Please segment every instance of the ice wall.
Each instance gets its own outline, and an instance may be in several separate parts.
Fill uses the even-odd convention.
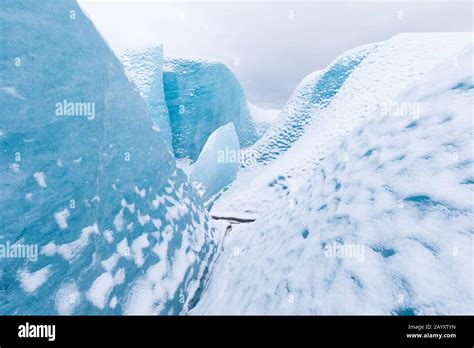
[[[204,146],[198,159],[193,166],[190,177],[190,181],[197,186],[204,200],[206,200],[234,181],[239,167],[239,156],[245,152],[240,151],[238,138],[232,123],[228,124],[220,127],[212,133]]]
[[[216,129],[230,122],[234,124],[241,147],[247,147],[257,141],[257,132],[247,106],[247,102],[242,88],[232,72],[222,63],[216,61],[199,59],[180,59],[166,59],[164,67],[164,77],[165,95],[169,113],[173,139],[173,149],[177,158],[188,158],[196,160],[208,138]]]
[[[10,256],[0,259],[0,314],[107,314],[133,313],[152,314],[177,314],[186,311],[200,292],[200,285],[215,248],[207,213],[182,171],[176,169],[174,159],[160,132],[154,131],[152,117],[145,102],[126,77],[122,66],[88,19],[74,1],[3,0],[0,15],[1,39],[0,66],[0,178],[0,227],[3,250],[32,251],[19,257]]]
[[[141,94],[147,103],[153,119],[160,131],[166,143],[171,147],[172,145],[172,138],[168,112],[164,96],[163,77],[163,45],[140,49],[127,50],[121,55],[121,60],[128,75],[137,86]]]

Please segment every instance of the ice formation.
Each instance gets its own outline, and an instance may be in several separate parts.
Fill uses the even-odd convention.
[[[447,43],[439,48],[445,51],[444,62],[429,72],[419,72],[417,62],[426,67],[428,62],[412,57],[404,66],[410,76],[420,78],[408,86],[408,80],[386,80],[387,90],[396,85],[404,89],[384,105],[370,115],[317,163],[311,167],[308,181],[295,190],[282,186],[286,178],[280,178],[280,188],[287,194],[251,224],[236,225],[224,240],[223,251],[213,272],[209,287],[193,313],[300,314],[392,314],[396,315],[431,314],[469,314],[473,307],[472,284],[472,210],[473,178],[472,101],[474,97],[474,85],[472,69],[473,45],[450,57],[456,50]],[[362,91],[373,84],[361,73],[358,77],[361,93],[344,95],[364,99]],[[404,37],[404,41],[430,42],[436,34]],[[301,144],[314,150],[318,139],[302,137]],[[462,38],[467,45],[471,40],[464,35],[449,34],[455,46]],[[378,66],[374,55],[369,61],[372,67]],[[401,51],[393,49],[391,53],[400,59]],[[431,53],[429,59],[439,60]],[[389,58],[385,54],[377,59]]]
[[[189,178],[192,183],[196,185],[204,200],[206,200],[234,181],[239,167],[239,157],[244,153],[240,149],[238,138],[233,123],[228,124],[220,127],[212,133],[204,146],[198,159],[194,164]]]
[[[259,140],[263,136],[277,118],[281,111],[277,109],[265,109],[261,108],[254,104],[248,101],[247,105],[250,113],[255,124]]]
[[[216,129],[230,122],[234,124],[241,146],[246,147],[254,143],[257,139],[257,132],[253,121],[248,109],[246,99],[242,87],[231,71],[222,63],[212,60],[175,58],[177,59],[165,59],[164,74],[165,95],[168,108],[173,138],[173,147],[176,158],[188,158],[196,160],[208,138]]]
[[[318,106],[314,108],[302,131],[294,132],[303,124],[296,121],[287,122],[279,118],[262,139],[247,150],[253,154],[249,163],[244,162],[246,170],[239,172],[236,182],[226,191],[213,208],[217,215],[229,215],[258,217],[262,213],[272,209],[274,203],[287,195],[289,191],[294,191],[307,181],[313,167],[335,149],[346,136],[359,126],[379,109],[388,109],[394,98],[421,78],[441,62],[452,59],[467,45],[472,42],[472,35],[468,33],[433,33],[413,34],[398,34],[391,39],[372,45],[364,46],[371,51],[357,66],[346,79],[324,108]],[[294,134],[290,138],[298,139],[287,148],[286,134]],[[267,153],[276,155],[262,156],[261,148],[266,148]],[[305,110],[293,104],[292,110]],[[307,103],[308,98],[299,98],[303,103]],[[274,137],[274,129],[278,129],[279,135]],[[349,55],[359,50],[349,50]],[[290,98],[290,105],[296,99]],[[265,162],[258,161],[266,157]],[[337,65],[331,64],[329,68]]]
[[[472,104],[474,97],[472,33],[399,34],[388,40],[359,47],[342,54],[328,68],[314,72],[301,82],[282,111],[263,110],[248,102],[238,80],[224,64],[212,60],[175,58],[164,60],[161,46],[125,52],[121,64],[74,1],[3,0],[0,24],[2,28],[0,60],[0,178],[0,314],[310,314],[470,314],[474,306],[472,292],[473,171]],[[186,164],[189,176],[176,166],[176,158]],[[206,205],[217,220],[212,223]]]
[[[276,158],[290,148],[295,141],[299,139],[304,132],[307,125],[311,123],[313,116],[317,110],[325,109],[330,103],[351,73],[357,68],[367,55],[376,50],[378,44],[371,44],[356,48],[344,53],[333,62],[330,66],[323,70],[316,71],[308,75],[297,87],[277,119],[271,126],[265,134],[252,148],[255,153],[255,160],[259,163],[266,163]],[[255,164],[254,162],[246,163],[242,163],[247,166],[251,166]]]
[[[137,86],[141,94],[147,103],[153,119],[159,129],[166,143],[171,147],[172,143],[171,131],[168,112],[164,96],[163,77],[163,46],[155,46],[142,49],[132,49],[126,50],[121,56],[121,60],[127,73],[130,78]]]
[[[122,66],[88,19],[74,1],[3,0],[0,16],[1,36],[0,71],[0,107],[2,111],[0,122],[0,175],[2,179],[0,190],[0,226],[2,251],[8,246],[9,258],[2,258],[0,272],[0,313],[5,314],[177,314],[185,312],[198,299],[204,275],[216,249],[208,215],[201,201],[181,170],[176,169],[174,159],[160,132],[154,131],[153,121],[145,102],[126,77]]]

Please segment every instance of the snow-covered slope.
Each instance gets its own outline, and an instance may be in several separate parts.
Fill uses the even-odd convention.
[[[165,59],[164,74],[165,95],[168,108],[173,139],[173,149],[177,158],[190,158],[195,161],[209,136],[218,128],[230,122],[234,124],[241,146],[246,147],[254,143],[257,139],[257,132],[247,106],[247,102],[243,90],[234,75],[224,64],[217,61],[197,59]]]
[[[266,132],[277,118],[281,110],[275,109],[265,109],[261,108],[254,104],[247,102],[248,108],[254,122],[259,138],[261,138]]]
[[[468,33],[424,33],[422,34],[399,34],[386,41],[377,43],[371,51],[357,66],[346,79],[324,108],[318,107],[314,108],[308,122],[296,141],[282,155],[279,147],[285,148],[286,141],[277,139],[272,150],[270,144],[265,146],[267,153],[280,153],[276,159],[269,158],[262,166],[258,161],[265,154],[259,150],[253,151],[254,156],[248,156],[250,161],[247,169],[239,173],[238,177],[230,189],[224,193],[213,209],[216,215],[257,217],[268,210],[273,209],[274,203],[299,188],[301,184],[307,181],[313,167],[336,147],[346,135],[357,127],[378,109],[388,109],[395,97],[444,60],[453,59],[460,50],[472,41],[472,35]],[[272,134],[273,126],[262,139],[249,149],[250,152],[260,146],[261,142]],[[292,134],[291,121],[285,129]],[[281,132],[281,139],[284,139],[285,132]],[[283,121],[277,120],[275,127]]]
[[[166,143],[171,147],[172,143],[171,131],[168,112],[164,96],[163,77],[163,46],[157,46],[141,49],[127,50],[121,55],[121,59],[127,74],[130,78],[137,86],[141,94],[147,103],[152,115],[154,121],[158,127]]]
[[[148,313],[176,314],[185,311],[196,298],[203,275],[214,252],[213,234],[206,211],[182,171],[176,169],[173,156],[160,134],[152,129],[153,122],[145,102],[126,77],[122,66],[74,1],[2,0],[0,16],[0,112],[0,241],[3,251],[28,252],[18,256],[2,257],[0,265],[0,314],[97,314]]]
[[[360,85],[357,90],[346,91],[346,97],[369,100],[361,91],[367,89],[376,102],[384,102],[370,85],[386,75],[388,79],[380,82],[387,90],[404,89],[398,97],[393,97],[389,113],[383,108],[373,113],[330,152],[312,169],[307,181],[299,189],[289,193],[251,224],[235,226],[224,242],[224,251],[214,269],[208,289],[193,313],[242,313],[375,314],[470,314],[474,307],[472,285],[473,182],[473,149],[472,127],[474,88],[472,64],[474,53],[471,45],[458,56],[448,57],[456,51],[456,35],[452,35],[439,50],[426,51],[435,62],[439,59],[435,52],[444,52],[445,62],[430,72],[420,71],[419,65],[430,66],[435,63],[423,56],[401,60],[404,55],[393,47],[392,52],[408,75],[421,76],[417,84],[405,79],[391,79],[390,65],[368,82],[369,65],[355,77]],[[318,149],[310,138],[300,138],[314,153],[315,159],[319,157]],[[410,36],[396,38],[400,47],[410,47]],[[388,60],[387,54],[366,59],[366,64],[377,65],[375,58]],[[425,37],[427,44],[434,44],[434,34]],[[340,103],[338,109],[344,116],[349,115]]]
[[[377,48],[377,43],[364,46],[358,47],[342,54],[329,66],[325,69],[316,71],[307,76],[297,87],[277,119],[266,133],[250,150],[254,152],[255,161],[248,163],[243,163],[244,166],[252,166],[256,162],[265,164],[273,160],[290,148],[294,142],[300,138],[317,110],[325,109],[350,75],[364,59],[369,54]]]
[[[235,179],[239,166],[239,160],[240,150],[238,138],[233,123],[228,124],[220,127],[212,133],[204,146],[198,159],[193,166],[189,179],[198,189],[203,199],[206,200],[231,183]]]

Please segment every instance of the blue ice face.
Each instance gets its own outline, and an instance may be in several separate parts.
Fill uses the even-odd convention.
[[[243,152],[240,150],[239,143],[233,124],[229,123],[227,125],[220,127],[210,136],[197,160],[193,166],[190,176],[190,180],[198,189],[205,201],[233,182],[236,177]]]
[[[257,133],[249,112],[245,96],[239,83],[231,71],[222,63],[204,60],[170,59],[165,60],[164,75],[165,96],[168,108],[173,139],[173,148],[176,158],[189,158],[196,160],[209,136],[219,127],[233,121],[241,146],[246,147],[254,143],[257,139]]]
[[[0,122],[0,217],[1,245],[17,252],[16,258],[12,253],[0,260],[0,314],[86,314],[152,313],[175,314],[187,309],[198,291],[200,282],[215,248],[207,214],[182,171],[176,169],[174,159],[159,132],[154,132],[152,119],[145,103],[125,76],[122,66],[74,1],[2,1],[0,24],[2,28],[0,62],[0,107],[2,111]],[[32,257],[18,256],[22,246],[32,246]]]

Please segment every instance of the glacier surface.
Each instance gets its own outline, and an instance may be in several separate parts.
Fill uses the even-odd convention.
[[[243,162],[244,170],[239,171],[236,181],[222,196],[213,207],[215,215],[256,217],[274,208],[274,203],[297,189],[308,180],[314,167],[340,144],[344,138],[378,110],[389,107],[394,98],[421,78],[436,66],[445,60],[452,59],[467,45],[472,42],[472,35],[468,33],[411,33],[397,35],[390,39],[373,45],[373,49],[357,66],[346,79],[324,108],[317,107],[313,109],[309,122],[305,123],[301,133],[294,133],[292,123],[277,119],[275,124],[282,135],[264,145],[262,141],[273,138],[273,126],[268,130],[266,135],[247,151],[253,155],[248,157]],[[268,157],[266,161],[260,162],[261,157],[260,146],[266,147],[268,152],[278,155]],[[285,150],[287,145],[284,134],[299,134],[289,148]],[[301,98],[302,103],[306,104],[308,99]],[[300,110],[296,105],[290,107],[295,110]],[[345,56],[343,53],[336,61]],[[291,97],[290,105],[295,101]]]
[[[388,40],[354,48],[340,55],[329,67],[311,73],[299,84],[283,110],[264,110],[247,101],[240,83],[224,64],[209,59],[163,58],[162,46],[126,51],[119,61],[74,0],[2,1],[0,56],[0,256],[0,314],[390,314],[394,315],[445,314],[470,314],[474,305],[472,290],[472,264],[474,169],[472,126],[474,90],[472,33],[439,33],[399,34]]]
[[[316,71],[307,76],[297,87],[276,120],[269,128],[267,132],[257,142],[250,150],[256,152],[251,162],[243,162],[243,166],[251,166],[257,163],[261,163],[265,164],[273,160],[290,148],[295,141],[299,139],[304,132],[307,125],[311,123],[315,110],[320,110],[326,108],[342,86],[345,81],[363,60],[369,54],[377,48],[377,44],[371,44],[359,47],[344,53],[340,56],[329,66],[325,69]]]
[[[282,187],[285,178],[280,179],[280,189],[287,193],[258,217],[255,223],[236,225],[223,241],[223,251],[212,273],[210,284],[193,313],[272,314],[383,314],[403,315],[438,314],[470,314],[473,307],[472,283],[473,179],[472,101],[474,97],[474,85],[472,69],[473,45],[450,57],[457,39],[468,45],[471,39],[462,34],[449,34],[450,40],[439,50],[446,50],[443,63],[437,64],[438,59],[431,55],[432,63],[411,57],[409,65],[398,62],[411,75],[420,76],[415,83],[402,79],[384,81],[389,89],[398,84],[402,91],[396,96],[390,96],[390,106],[382,107],[371,113],[325,156],[311,167],[307,180],[297,190]],[[443,38],[443,33],[403,38],[405,43],[415,40],[433,44],[435,35]],[[303,136],[299,141],[314,152],[317,139]],[[398,61],[403,53],[401,46],[390,50]],[[369,89],[368,96],[349,94],[360,99],[378,98]],[[360,75],[361,90],[373,84]],[[417,70],[422,65],[428,68],[434,65],[430,72]],[[378,63],[373,56],[367,63],[374,66]],[[388,55],[381,55],[377,59],[389,59]]]
[[[274,109],[265,109],[261,108],[254,104],[248,101],[247,104],[249,111],[254,122],[259,140],[263,136],[275,121],[282,110]]]

